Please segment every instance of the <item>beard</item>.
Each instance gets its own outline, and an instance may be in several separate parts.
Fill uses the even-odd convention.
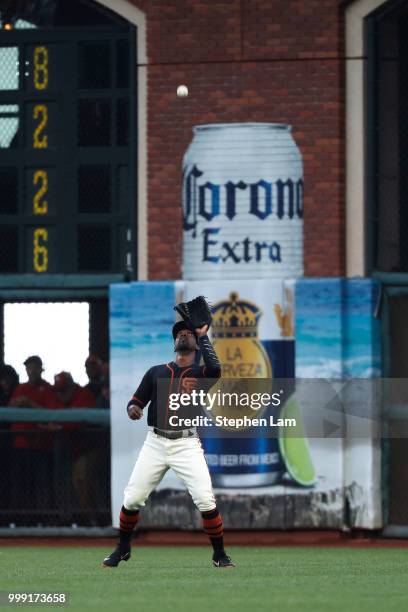
[[[188,338],[181,338],[177,343],[175,347],[174,351],[182,354],[186,354],[192,351]]]

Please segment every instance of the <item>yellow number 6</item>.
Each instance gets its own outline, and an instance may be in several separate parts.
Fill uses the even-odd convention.
[[[37,228],[34,232],[34,259],[33,263],[35,272],[44,272],[48,270],[48,251],[47,247],[44,243],[48,242],[48,230],[44,228]]]

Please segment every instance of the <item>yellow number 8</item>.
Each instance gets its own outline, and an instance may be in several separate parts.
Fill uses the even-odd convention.
[[[49,76],[48,66],[49,56],[47,48],[43,46],[39,46],[34,48],[34,85],[37,90],[45,90],[48,86],[48,74]]]
[[[44,228],[37,228],[34,232],[34,259],[33,263],[35,272],[44,272],[48,270],[48,251],[47,247],[44,243],[48,242],[48,230]]]

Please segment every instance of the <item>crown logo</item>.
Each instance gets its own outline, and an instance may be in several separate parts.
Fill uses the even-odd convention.
[[[214,305],[212,309],[213,322],[212,323],[212,336],[214,339],[219,338],[236,338],[243,337],[250,338],[257,337],[258,333],[258,321],[262,314],[261,309],[254,304],[248,301],[239,299],[238,293],[232,292],[229,297],[229,300],[225,300]]]

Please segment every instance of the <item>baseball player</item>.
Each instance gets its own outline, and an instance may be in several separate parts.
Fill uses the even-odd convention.
[[[169,468],[173,469],[185,484],[196,506],[201,512],[204,532],[209,536],[213,549],[212,564],[218,568],[236,567],[224,550],[222,518],[217,508],[210,477],[203,450],[195,428],[179,429],[170,428],[167,406],[157,400],[157,380],[168,379],[168,394],[181,390],[187,392],[192,390],[200,378],[219,378],[221,374],[220,363],[207,335],[208,324],[192,332],[184,321],[179,321],[172,328],[176,357],[174,362],[154,366],[147,371],[140,384],[127,406],[128,417],[135,421],[141,418],[144,409],[149,403],[147,420],[149,430],[125,491],[123,505],[120,512],[120,537],[118,545],[112,553],[103,560],[102,567],[117,567],[120,561],[128,561],[131,555],[131,541],[132,533],[139,520],[139,512],[151,492],[160,482]],[[201,350],[205,366],[196,365],[195,358],[197,349]]]

